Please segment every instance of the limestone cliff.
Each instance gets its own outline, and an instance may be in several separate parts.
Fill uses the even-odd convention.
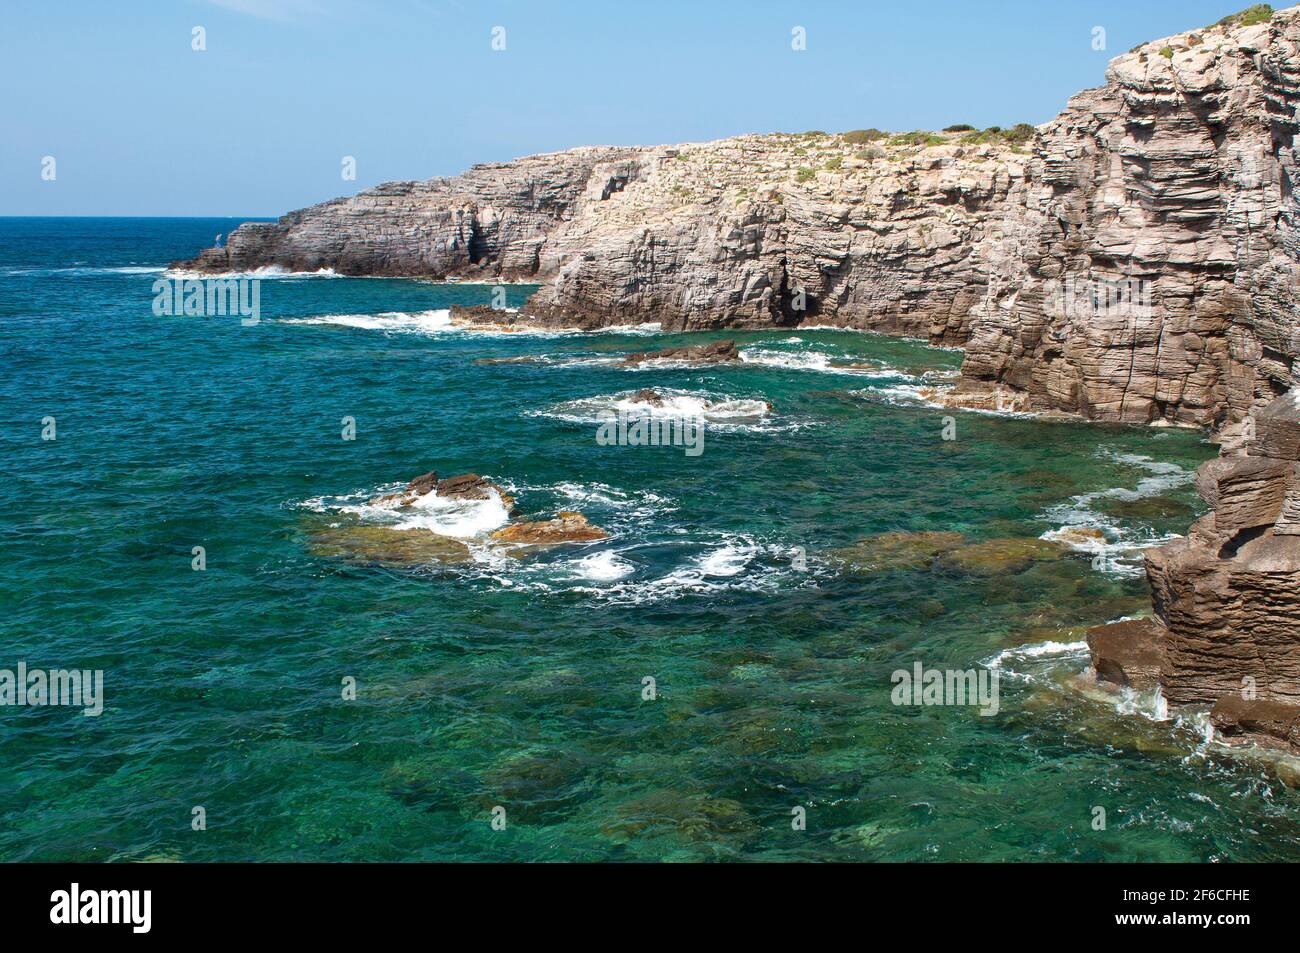
[[[908,135],[867,141],[828,134],[745,136],[712,143],[656,148],[588,148],[477,167],[453,179],[389,184],[235,231],[224,249],[209,249],[187,266],[212,272],[276,265],[293,269],[333,268],[343,273],[537,281],[543,285],[525,310],[544,323],[589,326],[659,320],[668,330],[829,323],[915,335],[968,347],[958,399],[978,402],[993,389],[1022,408],[1077,413],[1091,419],[1218,426],[1292,386],[1297,354],[1296,107],[1300,97],[1300,14],[1293,8],[1255,26],[1210,28],[1150,43],[1112,61],[1104,87],[1083,92],[1022,151],[1002,140],[964,134]]]
[[[209,249],[184,266],[214,273],[273,265],[294,270],[329,268],[351,275],[413,275],[486,281],[526,279],[546,283],[525,309],[534,319],[554,325],[590,326],[657,321],[672,329],[790,325],[816,320],[925,336],[954,343],[965,341],[971,309],[986,296],[989,270],[983,255],[1011,197],[1018,197],[1026,155],[1003,143],[962,143],[962,136],[925,134],[921,146],[908,137],[879,138],[876,144],[816,134],[747,136],[712,143],[656,148],[589,148],[476,167],[463,176],[418,183],[393,183],[286,215],[276,223],[246,224],[232,234],[226,248]]]
[[[1295,381],[1297,250],[1295,196],[1297,103],[1300,93],[1300,20],[1294,7],[1263,24],[1238,28],[1215,27],[1149,43],[1111,62],[1105,87],[1078,94],[1060,117],[1043,127],[1021,206],[1012,210],[1011,240],[1000,253],[988,296],[975,319],[963,373],[972,391],[983,381],[1024,391],[1029,407],[1077,412],[1089,418],[1144,423],[1156,420],[1208,425],[1241,420],[1254,402],[1281,394]]]

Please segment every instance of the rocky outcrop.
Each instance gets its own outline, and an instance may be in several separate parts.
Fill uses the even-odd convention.
[[[268,266],[299,272],[329,268],[346,275],[455,277],[494,280],[537,277],[542,246],[548,235],[565,222],[581,216],[586,205],[602,200],[602,192],[632,173],[642,149],[586,148],[524,158],[510,163],[478,165],[460,177],[387,183],[349,198],[341,198],[289,213],[273,223],[246,223],[231,233],[225,247],[207,249],[194,260],[177,264],[205,272],[245,271]]]
[[[711,143],[645,148],[587,148],[476,167],[458,178],[388,184],[286,215],[275,223],[248,223],[231,234],[226,248],[209,249],[180,267],[214,273],[272,266],[292,270],[333,269],[341,274],[536,281],[543,284],[524,310],[531,319],[555,326],[587,327],[659,321],[668,330],[795,325],[808,320],[917,335],[956,344],[966,339],[971,311],[985,296],[990,278],[984,250],[1020,189],[1027,153],[1001,140],[965,143],[961,134],[927,136],[923,145],[906,136],[867,145],[844,136],[822,134],[743,136]]]
[[[649,352],[637,352],[627,355],[622,362],[627,365],[634,366],[655,361],[669,361],[705,365],[712,364],[738,362],[741,358],[734,340],[723,340],[702,345],[675,347]]]
[[[588,327],[658,320],[667,330],[829,324],[910,334],[968,347],[961,380],[952,403],[1079,414],[1090,419],[1216,426],[1243,419],[1250,407],[1290,388],[1297,356],[1296,107],[1300,99],[1300,23],[1294,8],[1252,26],[1217,26],[1149,43],[1111,61],[1105,87],[1083,92],[1023,150],[1004,138],[958,133],[879,139],[822,134],[745,136],[710,143],[648,148],[586,148],[475,167],[458,178],[390,184],[234,231],[226,248],[210,249],[185,265],[208,273],[273,266],[297,270],[332,268],[342,273],[537,281],[543,285],[524,309],[529,318],[549,324]]]
[[[409,506],[432,492],[441,498],[478,501],[499,498],[509,509],[516,502],[515,497],[480,475],[471,473],[445,479],[440,479],[436,471],[430,471],[409,481],[405,488],[397,492],[377,496],[370,501],[371,505],[388,506]]]
[[[1300,432],[1300,404],[1292,392],[1253,414],[1239,439],[1229,439],[1222,456],[1203,465],[1197,473],[1197,490],[1214,509],[1193,525],[1187,537],[1146,552],[1145,564],[1153,595],[1154,620],[1120,633],[1113,625],[1109,643],[1089,641],[1098,675],[1126,666],[1114,659],[1138,653],[1155,665],[1154,681],[1170,704],[1214,707],[1213,719],[1230,739],[1267,735],[1272,741],[1300,739],[1278,729],[1257,727],[1300,716],[1300,620],[1300,535],[1294,534],[1294,501],[1300,488],[1300,442],[1290,438]]]
[[[547,546],[559,544],[598,541],[608,538],[608,534],[603,530],[591,524],[583,514],[575,512],[560,512],[552,520],[536,521],[523,521],[509,525],[493,533],[491,538],[501,542],[529,546]]]

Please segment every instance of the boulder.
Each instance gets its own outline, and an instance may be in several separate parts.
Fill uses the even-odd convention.
[[[509,525],[493,533],[492,538],[505,543],[533,546],[598,541],[609,537],[604,530],[590,524],[585,516],[576,512],[560,512],[554,519],[542,521],[523,521]]]
[[[1214,508],[1216,531],[1224,538],[1231,538],[1243,530],[1273,525],[1279,517],[1293,474],[1294,464],[1259,456],[1231,456],[1213,459],[1201,465],[1196,474],[1197,489],[1203,499]]]
[[[1240,739],[1280,742],[1293,745],[1300,741],[1300,705],[1269,699],[1245,699],[1239,692],[1222,696],[1215,704],[1210,714],[1211,722],[1217,732],[1227,740]]]
[[[1163,627],[1150,620],[1130,620],[1099,626],[1088,630],[1086,638],[1098,680],[1118,686],[1142,691],[1152,689],[1159,685],[1163,658],[1162,649]]]

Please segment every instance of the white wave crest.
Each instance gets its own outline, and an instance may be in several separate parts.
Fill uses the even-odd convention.
[[[1138,576],[1144,572],[1140,556],[1141,550],[1162,545],[1178,538],[1176,534],[1159,535],[1148,530],[1128,527],[1092,506],[1099,500],[1108,498],[1131,502],[1159,495],[1193,482],[1195,474],[1172,462],[1154,460],[1146,455],[1099,451],[1115,461],[1147,470],[1149,475],[1141,478],[1135,488],[1114,488],[1076,495],[1064,502],[1047,508],[1039,518],[1057,524],[1058,528],[1046,531],[1040,538],[1062,542],[1077,550],[1103,557],[1096,562],[1101,570],[1115,575]]]
[[[380,496],[399,492],[405,488],[405,484],[394,484],[377,490],[343,497],[321,497],[306,501],[301,506],[320,512],[335,512],[355,515],[364,523],[388,526],[400,530],[427,530],[436,534],[463,540],[480,539],[509,522],[509,508],[498,493],[490,490],[488,498],[480,500],[440,497],[436,490],[416,498],[408,505],[402,506],[398,500],[376,500]]]

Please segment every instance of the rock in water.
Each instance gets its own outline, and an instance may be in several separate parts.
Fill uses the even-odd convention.
[[[343,559],[350,563],[400,568],[434,564],[452,564],[466,562],[472,557],[465,542],[435,534],[423,529],[401,530],[384,526],[349,525],[329,528],[313,535],[311,543],[313,549],[318,555]]]
[[[638,391],[630,397],[631,401],[637,403],[644,404],[655,407],[664,407],[665,397],[650,387]]]
[[[667,360],[703,364],[714,364],[740,361],[741,357],[734,340],[724,340],[702,345],[676,347],[650,352],[636,352],[625,357],[623,364],[636,365],[650,361]]]
[[[942,553],[956,549],[965,543],[965,538],[961,533],[936,531],[908,532],[894,531],[868,537],[850,546],[836,551],[835,555],[852,571],[869,573],[893,570],[909,570],[927,567]]]
[[[946,568],[977,576],[989,576],[1020,573],[1036,562],[1058,559],[1066,552],[1066,547],[1059,543],[1037,539],[1021,539],[1011,538],[993,540],[966,545],[943,554],[941,564]]]
[[[423,496],[436,491],[437,496],[452,499],[477,500],[491,499],[494,494],[500,497],[508,508],[514,505],[515,497],[507,493],[500,487],[480,475],[471,473],[440,480],[436,471],[431,471],[410,481],[402,491],[375,497],[370,501],[371,505],[392,506],[410,506]]]
[[[1160,633],[1158,625],[1148,620],[1132,620],[1095,627],[1087,631],[1086,638],[1091,654],[1093,666],[1099,680],[1120,687],[1144,691],[1158,687],[1162,661]]]
[[[1214,706],[1212,719],[1228,737],[1271,744],[1298,744],[1290,708],[1300,705],[1300,535],[1293,535],[1293,502],[1300,487],[1300,446],[1286,438],[1287,421],[1293,419],[1294,398],[1286,395],[1257,410],[1252,429],[1265,438],[1225,444],[1223,456],[1202,465],[1197,474],[1197,489],[1214,510],[1193,525],[1188,536],[1144,553],[1155,618],[1144,626],[1144,644],[1155,646],[1142,659],[1144,678],[1157,658],[1156,682],[1172,705]],[[1095,667],[1103,678],[1114,643],[1095,642],[1089,634]],[[1266,449],[1289,455],[1280,459],[1261,452]]]
[[[576,512],[560,512],[554,519],[543,521],[525,521],[509,525],[493,533],[492,538],[505,543],[534,546],[596,541],[608,538],[608,533],[590,524],[585,516]]]

